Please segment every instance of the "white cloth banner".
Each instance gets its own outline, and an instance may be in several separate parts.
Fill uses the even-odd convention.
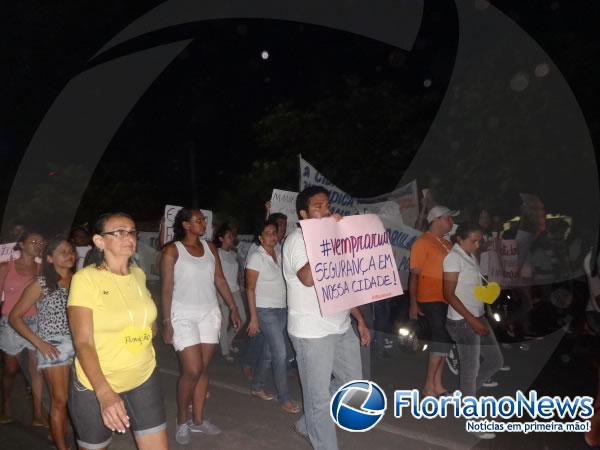
[[[290,233],[294,229],[294,225],[298,222],[296,208],[296,200],[298,193],[279,189],[273,189],[271,200],[271,204],[270,213],[284,213],[287,217],[287,224],[286,235]]]
[[[140,232],[136,253],[136,259],[138,263],[144,271],[148,280],[153,281],[159,280],[160,270],[158,266],[160,252],[158,251],[159,243],[159,232]]]
[[[343,216],[358,214],[354,198],[340,189],[332,183],[322,174],[300,156],[300,177],[299,190],[301,191],[309,186],[321,186],[325,188],[329,191],[329,201],[332,212],[337,213]]]
[[[173,239],[173,225],[175,217],[177,213],[182,208],[181,206],[167,205],[165,206],[164,219],[165,217],[163,231],[165,234],[164,239],[165,244]],[[212,240],[213,234],[213,215],[212,211],[208,210],[200,209],[200,210],[206,218],[206,223],[207,227],[205,233],[201,238],[208,241]]]
[[[395,220],[401,219],[404,224],[414,228],[419,212],[418,190],[416,179],[409,183],[396,189],[389,193],[370,198],[355,198],[360,214],[372,213],[388,217]]]

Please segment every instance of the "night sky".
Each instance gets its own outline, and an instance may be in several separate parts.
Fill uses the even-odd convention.
[[[311,25],[267,20],[223,20],[191,24],[150,34],[121,45],[91,63],[90,57],[119,31],[160,2],[86,2],[59,5],[25,0],[6,5],[1,20],[3,69],[0,75],[4,102],[0,120],[1,210],[21,156],[45,113],[69,79],[94,64],[144,48],[191,37],[195,39],[157,79],[119,129],[97,169],[93,180],[103,186],[114,186],[111,209],[126,209],[143,219],[157,218],[164,203],[185,204],[194,200],[190,178],[190,152],[196,153],[197,197],[200,206],[217,210],[222,193],[240,188],[239,181],[256,162],[278,157],[259,144],[256,125],[274,106],[282,104],[301,110],[324,98],[342,98],[350,90],[393,82],[405,96],[427,96],[428,104],[398,134],[411,131],[424,138],[428,128],[422,125],[432,121],[448,85],[458,38],[454,5],[447,1],[426,2],[422,26],[413,49],[408,52],[359,36]],[[600,5],[595,1],[558,1],[538,0],[490,2],[524,29],[542,46],[566,78],[582,109],[596,147],[600,140],[600,68],[597,58],[600,41],[595,27],[600,17]],[[395,187],[412,158],[410,151],[389,170],[383,171],[376,183],[353,183],[351,174],[361,167],[348,167],[349,177],[345,180],[336,169],[327,174],[336,184],[357,196],[377,195]],[[83,201],[79,221],[92,219],[99,189],[91,187]],[[319,148],[304,156],[319,168],[319,163],[336,159]],[[287,167],[281,184],[275,187],[297,190],[297,175]],[[61,177],[60,168],[54,174],[50,160],[46,168],[40,169],[39,177]],[[265,198],[256,198],[256,203],[246,207],[259,210]]]

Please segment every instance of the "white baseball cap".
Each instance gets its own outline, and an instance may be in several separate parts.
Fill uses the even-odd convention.
[[[427,222],[430,223],[435,219],[447,215],[453,217],[460,215],[460,210],[451,210],[445,206],[439,205],[432,207],[427,216]]]

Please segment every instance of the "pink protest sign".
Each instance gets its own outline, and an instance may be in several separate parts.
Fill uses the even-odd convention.
[[[348,216],[337,222],[333,219],[312,219],[300,221],[322,316],[361,305],[399,295],[403,292],[388,234],[378,216],[371,214]]]

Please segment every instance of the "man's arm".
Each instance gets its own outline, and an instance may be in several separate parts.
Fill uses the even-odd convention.
[[[310,287],[314,286],[314,282],[309,262],[307,262],[304,266],[297,271],[297,276],[303,285]]]
[[[360,337],[361,345],[365,346],[369,345],[371,339],[370,332],[367,326],[362,313],[358,307],[351,308],[351,314],[357,322],[359,335]]]

